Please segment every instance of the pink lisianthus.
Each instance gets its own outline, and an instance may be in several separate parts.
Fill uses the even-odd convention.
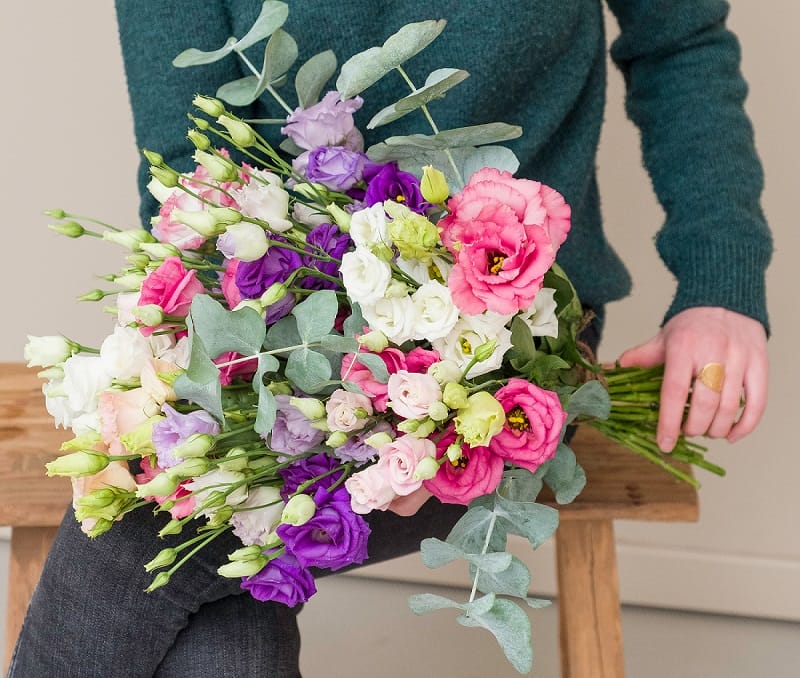
[[[541,388],[523,379],[511,378],[506,385],[495,392],[495,398],[501,405],[506,413],[506,421],[502,430],[491,439],[489,446],[493,453],[521,467],[533,472],[543,463],[553,457],[559,442],[562,428],[567,416],[556,393]]]
[[[416,373],[425,373],[432,364],[441,360],[440,355],[438,351],[425,349],[421,347],[414,347],[405,357],[406,368],[409,372]]]
[[[393,492],[400,496],[406,496],[422,487],[423,480],[415,478],[416,467],[424,457],[434,457],[436,453],[436,447],[432,440],[407,434],[397,438],[379,449],[379,459],[377,467],[384,469]]]
[[[246,380],[251,380],[258,367],[258,358],[254,356],[247,360],[243,360],[232,364],[223,364],[238,360],[244,357],[240,354],[235,352],[225,352],[212,361],[219,366],[220,372],[219,378],[221,385],[226,386],[231,384],[238,376]]]
[[[175,491],[168,496],[162,497],[153,496],[145,498],[149,501],[152,500],[161,505],[168,501],[175,501],[169,512],[172,518],[178,520],[186,517],[194,511],[196,502],[190,491],[184,486],[189,480],[180,483]],[[146,456],[141,459],[141,472],[135,476],[136,484],[142,485],[148,482],[164,471],[158,466],[151,466],[149,457]]]
[[[352,382],[358,385],[365,394],[371,398],[374,409],[381,412],[386,411],[388,400],[388,389],[387,384],[377,381],[369,368],[356,359],[355,354],[346,354],[343,359],[341,367],[341,380]],[[389,375],[406,368],[406,358],[401,350],[394,348],[388,348],[378,354],[388,369]]]
[[[444,460],[436,476],[424,482],[424,487],[442,502],[467,505],[474,499],[494,491],[502,478],[504,467],[503,459],[493,453],[489,448],[480,446],[472,447],[464,443],[461,447],[461,458],[455,462]],[[456,440],[456,432],[452,429],[440,439],[436,446],[437,460],[446,456],[448,447]]]
[[[486,168],[475,173],[465,188],[448,202],[449,214],[439,222],[443,242],[453,254],[456,263],[447,280],[454,302],[465,314],[476,315],[488,310],[507,316],[528,307],[541,287],[544,275],[554,262],[557,249],[569,229],[569,208],[555,191],[537,182],[515,178],[507,172]]]
[[[196,271],[185,269],[179,257],[167,257],[160,266],[146,277],[142,284],[138,302],[139,306],[154,304],[160,306],[165,314],[182,317],[188,314],[193,297],[205,291],[203,284],[196,277]],[[146,336],[152,335],[154,327],[141,327],[141,332]]]
[[[391,409],[399,416],[406,419],[421,419],[427,416],[430,407],[433,403],[441,401],[442,395],[441,387],[433,377],[425,373],[413,373],[406,370],[401,370],[394,374],[390,375],[387,386]]]
[[[190,250],[199,248],[207,239],[190,227],[178,221],[174,221],[171,217],[173,210],[178,209],[188,211],[201,211],[204,205],[201,201],[185,192],[178,190],[173,192],[170,196],[161,206],[159,210],[159,218],[153,222],[153,234],[160,242],[171,244],[181,250]]]
[[[390,505],[396,496],[390,484],[386,467],[380,467],[376,465],[372,465],[354,474],[345,481],[345,487],[351,498],[351,507],[354,512],[363,515],[375,510],[386,510]]]
[[[78,500],[96,490],[112,487],[128,491],[135,490],[136,484],[126,462],[118,460],[110,462],[101,472],[88,476],[71,478],[73,497],[73,507],[78,508]],[[86,534],[90,534],[97,522],[97,518],[86,518],[81,521],[81,530]]]
[[[236,308],[243,298],[236,284],[236,272],[240,261],[237,259],[228,259],[225,263],[225,269],[220,282],[221,290],[228,306],[231,310]]]
[[[337,91],[328,91],[320,102],[305,109],[299,107],[287,117],[287,125],[281,128],[281,133],[287,135],[301,148],[309,151],[321,146],[342,146],[352,150],[361,150],[363,146],[363,137],[355,126],[353,113],[362,107],[363,101],[360,97],[342,101]]]
[[[125,391],[105,390],[98,395],[98,412],[100,420],[100,431],[103,441],[107,444],[112,455],[124,455],[128,453],[120,441],[119,437],[132,431],[149,419],[148,410],[154,405],[152,395],[142,387]]]

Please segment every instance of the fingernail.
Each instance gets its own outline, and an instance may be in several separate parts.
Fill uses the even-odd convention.
[[[670,437],[659,438],[658,444],[660,449],[665,453],[671,452],[675,445],[675,439]]]

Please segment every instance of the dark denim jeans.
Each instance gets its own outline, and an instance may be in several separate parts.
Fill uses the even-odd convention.
[[[71,509],[65,515],[29,607],[11,664],[9,678],[295,678],[301,675],[298,667],[300,640],[296,618],[299,608],[291,609],[281,604],[259,602],[240,590],[238,580],[220,578],[215,571],[241,543],[230,532],[220,537],[174,575],[169,584],[150,593],[143,592],[152,579],[143,567],[158,551],[181,540],[175,536],[160,539],[155,535],[167,520],[145,507],[134,511],[102,536],[90,541],[80,530]],[[367,516],[372,532],[369,543],[370,564],[416,551],[423,537],[445,538],[466,507],[442,504],[431,498],[414,517],[400,517],[389,512],[373,512]],[[582,338],[594,351],[599,340],[600,318],[585,330]]]

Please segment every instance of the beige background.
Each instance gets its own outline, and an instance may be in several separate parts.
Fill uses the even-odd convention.
[[[758,2],[751,0],[734,3],[730,24],[739,35],[744,49],[743,70],[752,88],[748,103],[768,181],[763,203],[775,233],[776,253],[768,276],[773,335],[770,345],[772,376],[769,408],[759,431],[736,446],[713,444],[713,457],[730,471],[724,480],[703,475],[702,519],[698,525],[619,525],[623,599],[631,602],[800,619],[800,539],[796,521],[800,511],[796,485],[800,470],[794,427],[797,416],[795,342],[798,332],[794,255],[799,250],[796,213],[799,142],[795,133],[800,115],[795,69],[799,54],[794,32],[800,20],[800,6],[788,1]],[[88,344],[97,343],[111,329],[98,304],[74,302],[76,296],[102,284],[93,275],[115,271],[121,258],[113,247],[88,241],[74,243],[47,231],[43,209],[58,207],[104,219],[124,227],[136,224],[135,151],[112,2],[62,3],[31,0],[24,3],[5,2],[0,27],[0,59],[3,91],[0,120],[5,139],[0,171],[6,279],[0,339],[0,361],[20,360],[26,334],[64,333]],[[655,254],[651,239],[662,218],[640,165],[636,132],[624,118],[620,77],[612,71],[607,119],[599,164],[609,236],[631,267],[635,282],[634,296],[609,308],[608,331],[599,357],[611,361],[626,347],[649,337],[656,329],[672,292],[672,281]],[[534,558],[536,586],[546,592],[554,587],[549,546]],[[381,576],[428,577],[413,557],[376,573]]]

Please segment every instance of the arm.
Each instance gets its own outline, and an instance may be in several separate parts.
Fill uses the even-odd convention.
[[[724,27],[728,4],[717,0],[676,2],[608,0],[620,24],[621,34],[612,46],[611,55],[626,79],[628,114],[641,130],[643,157],[667,219],[656,240],[660,255],[677,279],[677,291],[660,332],[648,342],[627,352],[620,359],[623,365],[666,363],[658,436],[661,449],[670,450],[679,432],[683,409],[694,378],[709,361],[726,365],[726,377],[721,394],[699,384],[693,390],[690,412],[684,430],[687,435],[703,434],[737,440],[754,428],[765,406],[767,378],[766,343],[767,322],[764,275],[771,253],[771,238],[758,202],[763,184],[762,170],[754,148],[751,126],[742,107],[747,88],[739,70],[739,48],[735,36]],[[742,390],[748,403],[736,425]]]

